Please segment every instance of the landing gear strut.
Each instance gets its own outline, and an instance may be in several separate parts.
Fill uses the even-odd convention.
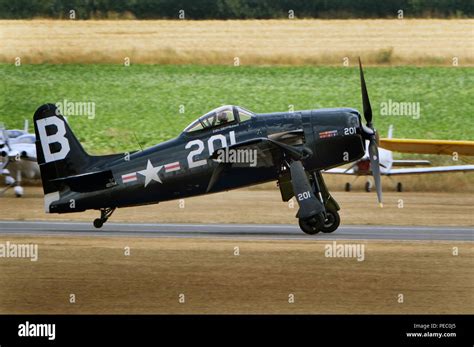
[[[283,201],[288,201],[295,197],[299,205],[299,209],[296,215],[299,221],[299,225],[302,231],[308,234],[313,235],[319,232],[330,233],[336,230],[340,223],[340,218],[337,211],[341,208],[330,194],[320,171],[315,171],[310,173],[306,171],[300,161],[292,161],[291,164],[287,162],[285,168],[289,168],[290,173],[284,172],[286,169],[280,175],[278,179],[278,183]]]
[[[340,226],[340,217],[338,213],[339,206],[332,196],[330,195],[320,172],[315,172],[311,174],[312,180],[312,186],[314,193],[320,200],[324,204],[325,212],[319,214],[308,219],[299,218],[299,225],[302,231],[308,234],[313,235],[319,232],[328,233],[334,232]]]
[[[101,228],[103,225],[108,219],[111,216],[115,209],[115,207],[113,208],[102,208],[100,209],[101,217],[94,220],[93,223],[94,227],[97,228]]]

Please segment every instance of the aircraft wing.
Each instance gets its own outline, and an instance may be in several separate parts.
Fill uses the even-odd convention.
[[[269,138],[255,138],[234,144],[227,147],[214,151],[210,158],[215,160],[219,158],[218,152],[225,153],[220,151],[240,149],[251,150],[256,150],[257,156],[257,166],[264,166],[269,167],[278,165],[283,159],[282,152],[298,157],[304,155],[304,148],[293,145],[295,138],[301,138],[300,132],[286,132],[286,137],[280,136],[278,140]],[[240,164],[231,164],[234,166],[238,166]],[[248,166],[248,164],[244,164],[244,166]]]
[[[323,171],[323,173],[332,174],[349,175],[353,175],[355,174],[353,168],[334,168],[327,170]]]
[[[241,164],[237,163],[231,163],[227,162],[226,158],[220,158],[227,152],[228,154],[230,150],[247,150],[255,151],[256,155],[255,165],[259,167],[273,167],[277,165],[280,165],[283,159],[283,152],[292,157],[301,158],[307,154],[305,148],[288,144],[288,142],[293,143],[295,142],[295,137],[301,136],[299,131],[297,132],[288,132],[283,134],[278,137],[278,141],[274,139],[266,138],[255,138],[237,143],[217,150],[212,153],[209,158],[214,160],[219,163],[215,168],[208,183],[207,192],[211,191],[214,186],[219,179],[226,167],[230,165],[237,167],[241,165],[248,167],[249,163],[245,162]]]
[[[393,151],[407,153],[436,154],[441,154],[452,155],[455,151],[460,155],[474,156],[474,141],[463,141],[441,140],[404,139],[387,138],[382,138],[380,141],[380,147]]]
[[[389,176],[396,175],[402,175],[423,174],[438,173],[459,172],[474,171],[474,165],[459,165],[457,166],[445,166],[437,167],[415,168],[408,168],[392,169],[389,171],[382,174]]]
[[[425,165],[429,165],[432,163],[428,160],[393,160],[392,162],[392,166],[410,166]]]

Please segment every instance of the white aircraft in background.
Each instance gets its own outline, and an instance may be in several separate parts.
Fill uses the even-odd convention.
[[[415,168],[412,166],[425,165],[431,165],[430,161],[426,160],[394,160],[393,158],[392,151],[379,147],[379,152],[380,174],[389,177],[399,175],[428,174],[433,173],[440,173],[459,172],[474,171],[474,165],[464,165]],[[366,149],[366,155],[348,168],[334,168],[323,172],[327,174],[350,175],[356,176],[354,181],[360,176],[371,176],[370,160],[368,155],[368,151]],[[368,178],[365,185],[365,191],[370,192],[372,188],[372,183]],[[396,186],[397,191],[400,192],[403,190],[402,182],[398,182]],[[392,139],[393,126],[389,126],[388,139]],[[345,190],[350,192],[352,185],[348,181],[345,185]],[[398,168],[393,168],[397,166],[408,166],[410,167]]]
[[[6,187],[0,192],[0,196],[4,194],[8,189],[13,187],[16,196],[19,197],[23,196],[24,190],[21,184],[23,178],[34,179],[41,179],[36,153],[35,134],[28,134],[28,122],[25,121],[25,130],[7,130],[0,124],[0,156],[1,160],[0,167],[0,175],[4,175]]]

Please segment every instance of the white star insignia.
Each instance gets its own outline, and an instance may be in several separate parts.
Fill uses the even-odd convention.
[[[158,175],[158,173],[162,168],[164,166],[153,167],[153,166],[150,161],[151,160],[148,160],[146,169],[136,172],[141,175],[145,176],[145,183],[144,187],[145,187],[153,180],[157,182],[162,183]]]

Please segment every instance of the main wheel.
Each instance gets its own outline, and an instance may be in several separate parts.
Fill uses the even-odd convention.
[[[403,186],[401,182],[398,182],[397,185],[397,192],[402,192],[403,190]]]
[[[347,192],[351,191],[351,185],[348,181],[345,185],[345,191]]]
[[[367,181],[365,185],[365,188],[366,192],[370,192],[372,188],[372,185],[370,181]]]
[[[306,233],[307,234],[312,235],[316,234],[320,231],[323,226],[324,221],[323,218],[322,214],[319,214],[314,217],[307,219],[299,219],[299,225],[302,231]]]
[[[337,211],[331,210],[327,210],[326,213],[326,219],[322,226],[320,230],[324,233],[331,233],[333,232],[339,227],[340,223],[340,217]]]
[[[98,218],[94,220],[93,223],[94,227],[97,228],[101,228],[103,226],[104,222],[99,218]]]

